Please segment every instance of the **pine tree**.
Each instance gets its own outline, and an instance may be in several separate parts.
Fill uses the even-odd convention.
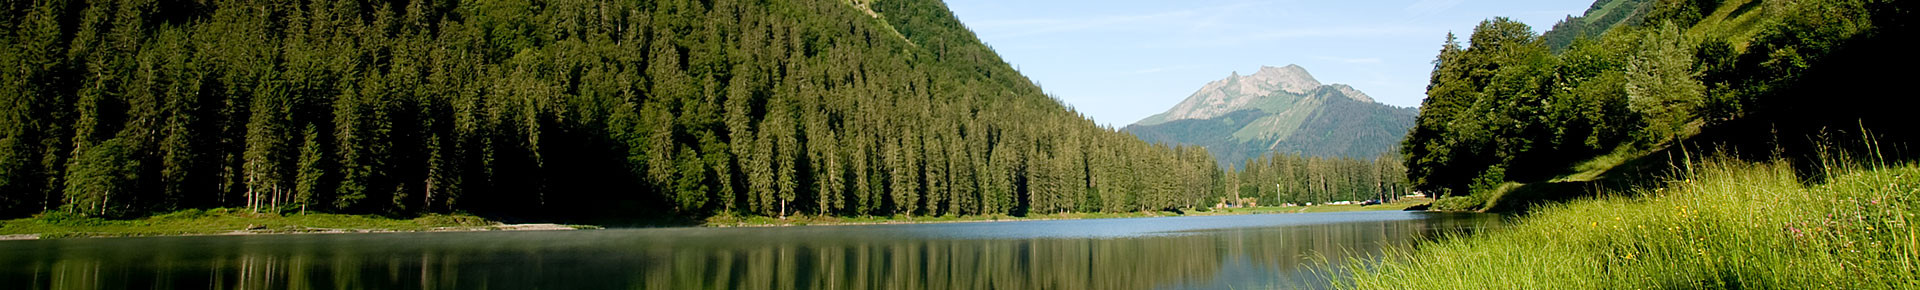
[[[279,210],[282,194],[289,189],[282,186],[286,183],[286,177],[282,172],[286,152],[288,148],[287,136],[291,136],[288,128],[289,103],[283,91],[271,80],[264,80],[260,88],[255,89],[256,96],[252,105],[246,144],[244,175],[246,182],[246,207],[253,212],[270,212]]]
[[[777,137],[772,133],[771,126],[767,123],[763,122],[755,140],[752,153],[743,169],[748,170],[751,195],[747,196],[753,212],[761,214],[767,214],[772,212],[777,193],[776,176],[777,172],[774,168],[775,145]]]
[[[334,148],[342,176],[332,203],[332,208],[345,210],[359,208],[362,200],[368,198],[373,169],[366,158],[364,122],[361,99],[357,88],[350,85],[343,88],[340,95],[334,99]]]
[[[101,216],[112,217],[126,214],[131,205],[128,201],[135,182],[139,177],[139,161],[131,157],[122,139],[115,138],[104,141],[89,148],[77,155],[69,169],[64,191],[66,195],[64,202],[66,211],[91,216]]]
[[[750,163],[754,158],[756,146],[755,135],[752,127],[751,104],[755,103],[751,89],[752,84],[748,82],[754,72],[744,64],[739,64],[732,71],[739,74],[729,80],[727,87],[725,121],[729,145],[732,155],[737,161],[731,161],[744,172],[748,172],[750,189],[759,182],[752,180],[754,170]],[[722,203],[720,207],[722,212],[734,212],[736,190],[729,188],[723,188],[720,199]],[[723,174],[731,170],[722,170]],[[725,182],[731,178],[721,180]]]
[[[693,212],[705,206],[709,183],[707,179],[705,162],[701,159],[699,153],[692,149],[683,147],[677,155],[676,160],[678,162],[676,178],[673,182],[673,188],[676,211],[683,212]]]
[[[989,162],[983,171],[982,183],[982,214],[1013,214],[1015,203],[1015,178],[1019,175],[1018,166],[1022,162],[1012,144],[1004,141],[993,145],[988,158]]]
[[[968,147],[970,143],[959,137],[948,138],[949,142],[946,146],[946,153],[949,164],[951,178],[950,201],[947,211],[953,214],[961,215],[978,214],[978,205],[976,171],[980,163],[978,159],[973,156],[974,149]],[[956,128],[951,132],[952,136],[958,136],[962,130]]]
[[[1646,36],[1627,65],[1625,90],[1628,96],[1630,107],[1636,112],[1647,116],[1649,122],[1646,131],[1650,133],[1642,138],[1642,142],[1657,143],[1675,136],[1688,121],[1696,117],[1694,113],[1703,101],[1705,88],[1699,79],[1700,73],[1694,70],[1694,41],[1688,38],[1680,27],[1667,23],[1658,26]]]
[[[805,149],[799,147],[795,130],[794,121],[783,109],[776,109],[783,114],[770,121],[774,125],[775,150],[774,173],[776,178],[775,185],[779,207],[779,216],[784,217],[791,211],[790,207],[798,195],[799,183],[798,179],[799,155],[803,153]]]
[[[934,138],[928,138],[924,143],[926,147],[924,156],[925,164],[923,172],[925,182],[924,211],[929,215],[940,215],[946,211],[949,200],[949,172],[946,153],[945,142]]]
[[[807,167],[813,171],[808,175],[813,176],[815,207],[818,214],[825,215],[830,214],[840,208],[842,198],[846,193],[840,154],[839,141],[828,126],[824,114],[816,110],[807,110],[806,143],[811,164]]]
[[[886,210],[896,214],[907,213],[905,204],[911,194],[912,188],[907,180],[907,171],[901,141],[899,137],[884,137],[881,145],[882,165],[886,189],[884,196],[884,201],[892,206]]]
[[[325,180],[328,167],[321,163],[325,161],[325,152],[318,140],[320,134],[314,125],[308,124],[303,133],[304,138],[299,157],[298,173],[295,177],[295,195],[292,202],[298,206],[300,213],[308,212],[310,206],[317,205],[324,195],[332,190],[323,184]]]
[[[854,132],[855,134],[845,139],[851,146],[848,154],[852,179],[849,190],[852,195],[851,202],[847,207],[856,213],[863,215],[871,214],[877,209],[875,196],[881,191],[873,190],[878,184],[873,166],[875,157],[883,155],[872,149],[871,135]]]

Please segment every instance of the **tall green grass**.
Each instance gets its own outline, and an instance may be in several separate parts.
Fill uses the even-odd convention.
[[[1389,251],[1383,261],[1347,263],[1354,277],[1335,286],[1348,289],[1630,289],[1653,288],[1771,288],[1879,289],[1920,287],[1920,239],[1913,221],[1920,205],[1920,165],[1823,161],[1808,182],[1785,162],[1760,163],[1714,158],[1689,166],[1660,189],[1545,206],[1504,229],[1422,243],[1409,249]]]

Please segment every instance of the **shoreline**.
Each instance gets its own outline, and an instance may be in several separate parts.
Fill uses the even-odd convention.
[[[794,216],[784,219],[773,217],[754,217],[720,216],[710,217],[704,224],[694,227],[714,227],[719,228],[742,227],[836,226],[962,223],[1032,221],[1098,219],[1200,216],[1217,216],[1263,214],[1285,214],[1364,211],[1401,211],[1411,207],[1432,203],[1432,198],[1406,198],[1401,201],[1369,206],[1351,205],[1278,206],[1218,209],[1207,211],[1191,211],[1183,213],[1163,212],[1096,213],[1073,213],[1051,214],[1022,217],[999,215],[971,216],[899,217],[882,217]]]
[[[286,235],[353,234],[455,232],[523,231],[564,231],[588,229],[599,229],[599,226],[557,224],[558,223],[526,223],[524,224],[503,224],[469,227],[446,227],[426,229],[337,228],[319,228],[309,227],[297,229],[265,230],[249,230],[245,229],[222,232],[170,233],[129,233],[83,232],[53,233],[51,238],[48,233],[0,234],[0,241],[41,240],[73,239],[115,238],[170,237],[217,236]]]
[[[567,230],[599,227],[586,225],[570,225],[550,223],[531,223],[509,224],[464,214],[445,215],[435,214],[406,219],[400,219],[369,215],[329,214],[290,214],[256,213],[242,209],[221,208],[207,210],[191,209],[134,219],[119,220],[96,218],[58,212],[47,213],[25,218],[0,220],[0,240],[31,240],[79,238],[240,235],[386,233],[413,232],[463,232],[513,230]]]
[[[242,213],[229,209],[192,210],[132,220],[110,220],[53,215],[0,221],[0,241],[90,238],[252,235],[274,235],[512,231],[540,231],[604,229],[600,226],[550,223],[526,223],[510,224],[491,221],[472,216],[428,216],[407,220],[392,219],[374,216],[329,214],[283,215]],[[1078,213],[1045,214],[1022,217],[1002,215],[891,217],[790,216],[786,218],[724,215],[711,217],[701,224],[688,227],[729,228],[819,226],[843,226],[966,223],[1204,216],[1372,211],[1398,211],[1433,201],[1425,198],[1411,198],[1396,202],[1370,206],[1352,205],[1328,205],[1232,208],[1182,212]]]

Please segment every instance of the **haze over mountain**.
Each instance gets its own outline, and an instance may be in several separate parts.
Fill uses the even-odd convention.
[[[1224,79],[1210,82],[1168,111],[1145,118],[1122,129],[1148,142],[1204,146],[1212,152],[1221,165],[1237,165],[1248,159],[1269,153],[1296,154],[1317,157],[1372,157],[1392,150],[1411,125],[1416,109],[1380,104],[1359,90],[1344,84],[1323,84],[1297,64],[1282,67],[1264,66],[1252,75],[1241,75],[1236,72]]]

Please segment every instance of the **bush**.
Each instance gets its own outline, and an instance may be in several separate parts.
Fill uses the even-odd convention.
[[[33,217],[35,220],[43,224],[53,226],[90,226],[104,224],[104,220],[75,213],[63,211],[51,211]]]
[[[160,220],[167,219],[196,219],[209,216],[208,212],[200,209],[187,209],[173,212],[154,216],[150,219]]]
[[[1433,203],[1432,209],[1438,211],[1473,211],[1479,209],[1484,203],[1483,199],[1476,195],[1470,195],[1466,196],[1456,196],[1448,197],[1437,200]]]
[[[475,216],[467,215],[448,215],[432,214],[413,219],[413,222],[418,225],[431,227],[452,226],[485,226],[491,224],[486,220]]]

